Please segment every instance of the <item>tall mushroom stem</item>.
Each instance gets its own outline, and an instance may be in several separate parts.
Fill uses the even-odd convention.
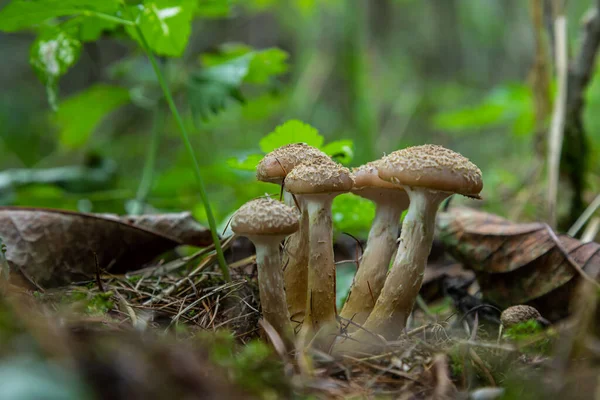
[[[284,279],[289,313],[293,323],[300,324],[304,317],[306,304],[308,281],[309,232],[309,224],[308,211],[303,205],[303,197],[297,194],[296,199],[301,209],[300,223],[299,230],[288,237],[288,239],[285,243],[285,248],[283,257]],[[284,194],[284,201],[288,206],[296,207],[292,194],[286,191]]]
[[[376,213],[368,236],[367,245],[358,268],[348,297],[340,314],[342,318],[349,319],[358,324],[363,324],[377,301],[385,281],[389,268],[390,261],[394,252],[397,247],[396,243],[400,222],[400,216],[405,207],[404,203],[398,203],[398,196],[389,196],[378,200],[376,208]],[[357,329],[352,324],[347,327],[350,332]]]
[[[285,342],[290,343],[292,336],[292,331],[289,314],[286,304],[286,292],[285,294],[283,275],[281,269],[281,258],[279,249],[279,245],[285,236],[261,236],[253,235],[248,238],[254,243],[256,250],[256,257],[258,268],[258,273],[259,293],[263,316],[282,337]]]
[[[334,261],[331,206],[335,194],[324,194],[304,195],[304,204],[308,213],[310,255],[308,261],[308,289],[306,305],[306,313],[303,326],[316,332],[327,326],[335,325],[337,312],[336,307],[336,297],[335,284],[336,274]]]
[[[389,340],[396,339],[405,326],[406,321],[412,310],[421,286],[427,260],[432,244],[434,235],[437,210],[442,201],[449,196],[449,193],[433,191],[425,188],[415,187],[404,187],[410,198],[410,204],[403,222],[398,251],[392,267],[386,279],[384,286],[373,310],[363,325],[364,329],[357,330],[350,338],[354,339],[342,342],[336,350],[340,352],[370,349],[374,341],[373,334],[378,334]]]

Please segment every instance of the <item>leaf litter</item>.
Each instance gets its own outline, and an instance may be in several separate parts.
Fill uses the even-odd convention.
[[[214,247],[208,246],[189,256],[123,273],[102,272],[95,280],[42,291],[32,291],[20,275],[12,275],[11,284],[4,284],[0,312],[0,339],[5,356],[16,350],[16,343],[27,337],[38,357],[58,361],[74,372],[89,392],[100,398],[374,398],[475,398],[483,393],[503,394],[504,398],[545,397],[584,398],[575,383],[592,394],[596,388],[600,350],[591,332],[596,328],[596,294],[585,279],[574,286],[584,307],[546,330],[499,335],[497,326],[479,317],[481,310],[475,310],[471,320],[445,306],[433,313],[416,308],[409,328],[395,341],[386,343],[377,354],[347,355],[338,358],[298,345],[292,358],[277,346],[277,339],[260,320],[255,260],[252,251],[235,237],[222,241],[234,279],[225,283],[217,267]],[[432,283],[440,277],[473,279],[452,261],[446,259],[446,266],[430,273]],[[442,291],[436,291],[426,300],[431,310],[441,301]],[[276,351],[270,351],[265,342],[273,343]],[[454,217],[465,221],[459,211]],[[538,229],[526,231],[538,235]],[[473,267],[460,258],[465,267]]]

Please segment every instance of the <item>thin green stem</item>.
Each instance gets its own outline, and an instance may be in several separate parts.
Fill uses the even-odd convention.
[[[96,11],[85,11],[80,14],[84,15],[93,16],[102,19],[120,24],[129,26],[133,26],[137,25],[134,22],[108,14]]]
[[[138,24],[135,24],[135,29],[140,39],[140,42],[150,61],[154,70],[164,95],[175,120],[179,128],[183,142],[192,163],[199,189],[201,199],[205,208],[206,213],[212,237],[216,250],[218,262],[222,272],[223,276],[227,281],[231,280],[229,271],[218,236],[216,223],[209,201],[198,162],[188,135],[187,130],[179,113],[176,106],[169,88],[168,87],[154,55],[149,46]]]
[[[157,105],[154,110],[154,116],[150,144],[148,149],[140,183],[136,195],[135,204],[131,212],[132,215],[138,215],[142,213],[148,196],[151,190],[155,167],[156,159],[160,142],[160,138],[164,125],[164,115],[159,105]]]

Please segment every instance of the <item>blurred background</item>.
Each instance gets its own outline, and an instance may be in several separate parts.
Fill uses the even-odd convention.
[[[340,160],[353,167],[405,146],[428,143],[440,144],[466,155],[483,170],[485,185],[482,202],[468,203],[516,220],[545,219],[546,189],[546,139],[555,87],[547,11],[537,27],[532,16],[532,1],[452,0],[263,0],[231,1],[199,1],[187,47],[181,57],[159,57],[192,140],[218,222],[223,226],[234,209],[253,197],[278,192],[275,186],[255,182],[252,159],[261,153],[260,140],[285,121],[295,118],[315,127],[327,142],[349,140]],[[147,57],[121,28],[81,32],[84,43],[79,61],[60,79],[56,112],[49,103],[46,89],[29,65],[30,47],[35,38],[34,32],[0,33],[0,205],[39,206],[122,214],[127,212],[190,210],[202,221],[206,220],[191,165]],[[558,204],[561,226],[566,229],[600,190],[600,68],[595,68],[583,111],[584,133],[576,140],[566,137]],[[369,204],[347,194],[336,200],[335,220],[338,230],[365,236],[373,211]],[[570,56],[577,54],[583,16],[591,1],[572,0],[567,3]],[[232,72],[237,57],[253,53],[250,69],[241,82]],[[536,49],[536,31],[544,40]],[[153,161],[153,142],[157,151]],[[9,2],[0,0],[0,8]]]

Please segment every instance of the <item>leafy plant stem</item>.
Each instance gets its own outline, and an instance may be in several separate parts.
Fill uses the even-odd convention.
[[[158,104],[154,110],[153,127],[152,125],[151,140],[146,157],[141,180],[136,195],[135,206],[130,214],[137,215],[142,213],[146,200],[152,186],[157,153],[161,135],[164,125],[164,115],[159,105]]]
[[[135,24],[134,22],[108,14],[96,11],[86,11],[82,13],[84,14],[82,15],[88,15],[92,16],[109,21],[129,26],[134,26]]]
[[[168,105],[179,128],[184,145],[192,163],[200,194],[206,213],[212,237],[217,255],[218,262],[224,278],[229,282],[231,279],[229,271],[218,236],[216,222],[211,208],[198,162],[188,135],[187,130],[179,113],[167,84],[154,55],[149,46],[138,24],[135,24],[135,29],[140,39],[140,42],[152,65]]]

